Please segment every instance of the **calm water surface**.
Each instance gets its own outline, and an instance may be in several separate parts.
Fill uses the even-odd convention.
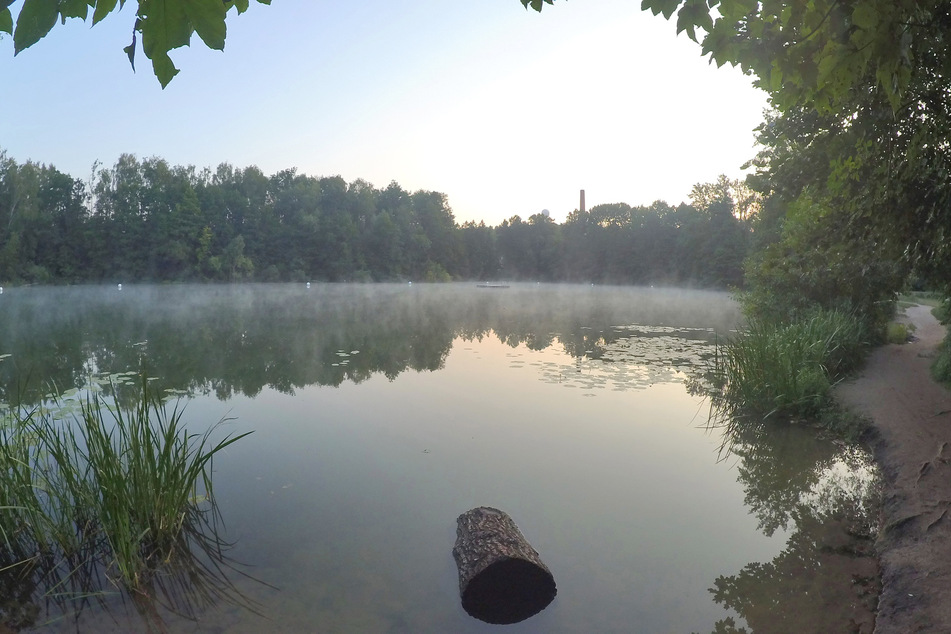
[[[714,353],[714,342],[738,324],[737,308],[726,294],[650,289],[516,285],[505,290],[466,285],[163,287],[12,289],[0,296],[0,355],[0,384],[5,402],[37,400],[54,381],[59,391],[116,373],[146,369],[158,388],[187,400],[186,419],[196,432],[228,416],[221,433],[255,431],[215,460],[215,487],[237,571],[221,573],[259,613],[225,601],[190,600],[187,588],[159,598],[191,619],[161,607],[144,619],[119,595],[65,617],[53,608],[36,621],[54,618],[60,629],[127,631],[160,619],[171,631],[283,632],[488,632],[500,628],[472,619],[460,607],[457,571],[451,555],[457,515],[477,505],[495,506],[509,513],[550,568],[559,587],[556,600],[540,614],[505,629],[511,632],[617,632],[806,631],[837,631],[871,602],[855,575],[873,575],[874,561],[841,535],[871,535],[866,499],[874,488],[875,474],[864,452],[818,439],[812,429],[756,427],[739,439],[706,429],[709,404],[694,388]]]

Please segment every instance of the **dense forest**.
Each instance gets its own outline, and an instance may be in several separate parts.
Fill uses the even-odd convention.
[[[445,195],[434,191],[407,192],[394,181],[381,190],[360,179],[349,183],[339,176],[313,177],[288,169],[269,176],[256,167],[237,168],[224,163],[213,170],[169,165],[164,159],[122,155],[112,167],[95,166],[88,181],[61,172],[52,166],[29,161],[21,164],[0,150],[0,283],[78,283],[152,281],[430,281],[499,279],[637,284],[659,283],[715,287],[739,286],[752,237],[749,191],[725,178],[693,188],[692,203],[675,207],[660,201],[644,208],[616,202],[573,211],[561,225],[540,212],[524,219],[516,215],[494,227],[469,222],[457,224]]]

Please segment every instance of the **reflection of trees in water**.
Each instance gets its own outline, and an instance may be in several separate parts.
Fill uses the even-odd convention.
[[[828,514],[801,513],[796,520],[796,528],[782,552],[770,562],[748,564],[737,575],[717,577],[711,590],[715,601],[742,615],[752,632],[790,633],[813,632],[872,632],[880,584],[877,559],[874,550],[874,535],[856,531],[855,516],[863,511],[845,505]],[[730,627],[727,619],[717,624],[716,632],[747,631]]]
[[[12,355],[0,361],[0,398],[9,401],[21,394],[27,401],[47,392],[49,382],[63,389],[84,384],[88,375],[144,369],[164,388],[228,397],[235,393],[253,396],[268,387],[288,393],[308,385],[336,386],[348,381],[359,383],[379,373],[391,379],[408,370],[431,371],[442,367],[454,341],[497,337],[508,345],[538,350],[560,345],[576,362],[567,368],[543,368],[543,372],[569,374],[587,371],[590,385],[630,388],[667,378],[691,367],[702,373],[710,350],[711,326],[721,333],[736,324],[737,310],[724,294],[596,287],[518,286],[503,290],[476,289],[473,285],[421,286],[252,286],[224,287],[128,287],[120,293],[113,289],[16,289],[4,293],[0,307],[0,354]],[[735,575],[717,578],[712,590],[715,600],[742,616],[754,632],[863,631],[877,592],[870,529],[874,524],[864,492],[873,487],[847,484],[841,474],[864,473],[860,458],[796,426],[750,424],[727,431],[747,503],[768,536],[779,529],[792,531],[785,550],[770,563],[751,563]],[[6,597],[38,597],[32,578],[13,578],[19,587],[0,575],[0,592]],[[0,604],[2,614],[12,619],[30,620],[30,600]],[[739,631],[725,619],[716,625],[720,632]],[[704,381],[689,384],[699,393]],[[169,588],[183,587],[168,577]]]
[[[784,550],[769,563],[750,562],[737,574],[717,578],[711,591],[715,601],[743,616],[750,629],[738,628],[731,618],[717,622],[715,632],[872,632],[880,582],[874,546],[879,489],[878,476],[868,453],[854,447],[845,447],[818,437],[816,431],[795,425],[746,421],[728,426],[732,454],[739,458],[738,477],[746,493],[745,501],[759,521],[759,527],[767,536],[779,529],[791,531]]]
[[[112,288],[15,289],[5,294],[0,309],[0,353],[12,355],[0,361],[0,387],[3,399],[33,401],[54,383],[59,389],[83,385],[89,374],[143,369],[161,382],[158,387],[227,398],[237,392],[253,397],[266,387],[289,393],[308,385],[336,386],[348,381],[359,383],[378,373],[391,379],[408,370],[431,371],[442,367],[456,337],[475,339],[494,335],[512,347],[522,344],[535,351],[559,344],[575,358],[607,359],[619,353],[618,342],[650,334],[616,327],[634,323],[692,328],[731,327],[736,318],[735,307],[725,294],[645,289],[524,285],[496,291],[461,285],[315,285],[312,289],[288,285],[129,287],[120,292]]]
[[[0,630],[5,632],[41,627],[86,631],[83,619],[110,620],[130,611],[137,614],[148,631],[168,631],[168,623],[180,620],[193,621],[209,608],[228,604],[261,615],[257,604],[238,589],[232,579],[236,576],[264,583],[248,575],[228,554],[231,544],[220,538],[218,523],[205,517],[202,521],[186,523],[171,556],[140,578],[140,587],[132,591],[113,582],[113,563],[107,555],[109,547],[101,536],[79,540],[77,550],[70,552],[52,550],[44,554],[35,550],[25,551],[14,541],[8,540],[0,550]],[[98,629],[94,624],[87,631]]]

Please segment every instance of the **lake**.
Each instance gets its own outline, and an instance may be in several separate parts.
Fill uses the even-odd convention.
[[[742,321],[736,305],[726,293],[670,289],[514,284],[507,288],[479,288],[474,284],[162,286],[7,288],[0,299],[0,400],[29,406],[55,393],[122,382],[143,369],[155,388],[183,402],[189,429],[199,433],[226,417],[216,435],[254,431],[214,460],[214,483],[228,548],[216,595],[171,578],[147,609],[114,590],[94,601],[46,601],[40,588],[28,600],[40,607],[34,622],[69,631],[129,631],[157,625],[173,631],[244,632],[489,632],[500,628],[472,618],[460,606],[458,575],[451,553],[459,514],[483,504],[507,511],[553,573],[559,594],[544,611],[506,628],[508,632],[756,632],[864,631],[876,603],[878,578],[873,551],[877,474],[866,451],[827,439],[808,426],[757,424],[729,434],[708,424],[710,406],[702,388],[717,347]]]

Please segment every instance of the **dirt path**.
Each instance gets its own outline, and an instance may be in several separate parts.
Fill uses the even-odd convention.
[[[883,586],[880,598],[875,631],[882,634],[918,632],[951,632],[951,392],[932,381],[929,371],[935,348],[945,335],[945,330],[931,314],[929,307],[918,306],[907,309],[907,320],[917,325],[916,340],[906,345],[888,345],[874,351],[860,376],[837,387],[836,396],[842,404],[872,419],[879,435],[874,452],[884,474],[885,483],[882,530],[878,540]]]

